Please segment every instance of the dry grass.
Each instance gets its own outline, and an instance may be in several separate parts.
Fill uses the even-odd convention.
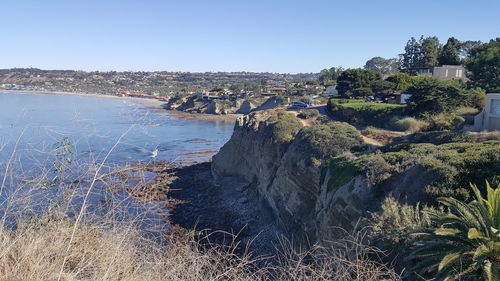
[[[405,118],[397,119],[399,118],[394,118],[390,120],[390,127],[398,131],[408,131],[415,132],[423,130],[430,125],[426,122],[421,120],[418,120],[412,117],[403,117]]]
[[[472,133],[475,138],[475,141],[478,142],[482,142],[490,140],[499,140],[500,142],[500,132],[496,131],[497,132],[486,132]]]
[[[366,137],[374,140],[383,145],[385,145],[391,142],[396,138],[398,138],[405,135],[405,133],[401,132],[396,132],[377,128],[371,127],[370,126],[365,129],[360,131],[361,134]]]
[[[1,232],[0,271],[0,280],[58,280],[61,266],[65,263],[60,280],[141,280],[140,267],[136,266],[130,247],[129,234],[112,231],[103,232],[99,227],[89,226],[81,227],[74,237],[70,253],[66,251],[71,235],[74,224],[68,220],[53,220],[46,218],[41,220],[22,224],[14,232],[5,229]]]
[[[458,115],[474,115],[479,113],[481,111],[476,108],[472,107],[460,107],[456,109],[455,109],[454,113]]]
[[[268,266],[256,266],[265,259],[253,258],[248,254],[236,254],[237,244],[234,240],[226,246],[196,243],[193,233],[182,231],[169,236],[168,243],[162,245],[155,241],[143,238],[140,232],[129,224],[118,226],[82,224],[73,239],[70,251],[66,251],[74,225],[73,221],[63,218],[46,217],[41,219],[23,223],[15,230],[3,230],[0,234],[0,281],[31,280],[58,280],[60,267],[64,264],[60,280],[188,280],[347,280],[399,280],[398,276],[389,269],[366,258],[366,252],[362,244],[344,241],[337,243],[337,247],[328,249],[316,247],[308,251],[300,252],[295,251],[286,243],[285,250]]]
[[[336,243],[335,247],[327,248],[314,247],[307,251],[296,251],[287,243],[283,243],[281,253],[272,257],[257,257],[243,250],[234,236],[226,245],[210,244],[210,234],[200,241],[197,234],[171,226],[169,234],[160,229],[166,222],[146,219],[147,208],[129,203],[133,198],[121,196],[103,198],[107,203],[98,204],[90,199],[94,194],[95,189],[106,190],[106,186],[117,183],[95,181],[103,178],[105,160],[70,164],[58,163],[59,174],[54,177],[53,166],[39,163],[36,173],[25,173],[17,159],[15,148],[6,167],[1,167],[3,199],[0,203],[0,281],[31,280],[35,281],[112,280],[134,281],[151,280],[249,280],[356,280],[401,280],[391,269],[370,260],[367,254],[371,250],[363,246],[359,237],[353,237]],[[78,175],[78,182],[70,180],[72,175]],[[142,212],[131,212],[128,208],[136,208]],[[126,185],[119,190],[127,190]]]

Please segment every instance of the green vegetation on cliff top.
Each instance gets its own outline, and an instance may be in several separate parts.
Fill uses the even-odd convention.
[[[334,156],[349,151],[360,151],[364,149],[365,145],[361,135],[353,126],[343,122],[329,122],[329,123],[308,127],[300,130],[296,137],[296,141],[299,142],[302,148],[310,153],[311,157],[314,157],[318,159],[325,159],[330,156]]]
[[[385,181],[416,166],[420,167],[422,171],[433,179],[431,184],[425,186],[425,190],[431,197],[442,196],[450,196],[466,200],[470,200],[470,194],[468,190],[463,188],[463,182],[479,184],[487,180],[496,186],[500,181],[500,141],[496,140],[484,141],[469,133],[461,132],[434,132],[416,133],[374,152],[358,155],[366,150],[366,146],[359,132],[351,125],[341,122],[333,122],[307,127],[303,127],[299,119],[290,113],[278,113],[267,120],[269,132],[275,141],[286,143],[295,142],[307,155],[307,164],[322,162],[328,160],[324,167],[328,167],[330,175],[328,185],[329,190],[334,190],[347,183],[357,175],[364,174],[370,185],[376,186],[383,185]],[[499,139],[493,135],[491,139]],[[322,180],[326,179],[324,174]]]
[[[500,141],[488,141],[480,143],[449,143],[438,145],[428,143],[412,144],[399,144],[387,147],[382,151],[362,156],[356,161],[360,161],[371,175],[376,175],[372,180],[374,184],[378,184],[397,173],[403,172],[408,168],[417,165],[419,165],[436,177],[431,185],[426,187],[426,191],[430,194],[436,196],[452,196],[465,200],[469,200],[470,194],[468,190],[463,188],[463,182],[480,184],[487,180],[494,184],[500,183]]]
[[[349,99],[330,99],[327,106],[329,111],[335,116],[336,116],[347,122],[358,124],[372,125],[383,128],[390,122],[393,117],[404,116],[405,106],[401,105],[382,103],[377,103],[367,102],[363,100]]]
[[[299,119],[293,114],[289,113],[279,112],[278,114],[274,115],[267,119],[266,123],[267,123],[269,127],[269,131],[272,137],[272,139],[278,142],[285,143],[292,141],[297,133],[303,126]]]

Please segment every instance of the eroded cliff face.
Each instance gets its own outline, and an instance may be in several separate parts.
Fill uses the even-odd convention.
[[[238,99],[230,101],[228,100],[199,100],[195,95],[190,97],[174,98],[169,101],[164,107],[170,110],[177,110],[192,113],[218,114],[247,114],[251,112],[256,109],[256,105],[251,102],[250,100]]]
[[[362,139],[354,128],[344,123],[329,127],[325,126],[312,133],[308,128],[298,128],[290,130],[295,134],[299,131],[299,136],[288,141],[278,140],[273,137],[273,130],[280,128],[269,118],[276,113],[265,111],[240,117],[236,123],[232,138],[222,148],[218,154],[213,157],[212,172],[217,181],[233,178],[245,183],[248,188],[256,189],[261,198],[260,202],[251,202],[270,208],[278,224],[285,228],[293,239],[306,243],[312,243],[333,239],[339,227],[349,230],[364,216],[370,211],[377,209],[386,194],[393,192],[400,198],[408,197],[408,191],[414,199],[422,190],[422,186],[433,180],[432,176],[422,177],[418,180],[413,179],[421,174],[418,165],[385,178],[383,185],[377,184],[376,188],[369,175],[347,168],[340,169],[334,165],[325,165],[326,161],[332,157],[346,154],[355,159],[352,152],[363,153]],[[321,142],[333,139],[338,141],[332,145],[340,148],[321,152]],[[351,140],[336,134],[335,126],[339,126],[348,131],[342,134],[351,134]],[[323,134],[323,130],[330,130],[333,135]],[[348,144],[349,140],[354,144]],[[402,182],[407,186],[401,186]]]
[[[273,180],[281,159],[287,150],[289,144],[273,142],[266,133],[270,128],[265,121],[272,115],[268,112],[262,112],[243,116],[237,119],[232,137],[213,158],[212,168],[213,174],[217,180],[226,177],[232,177],[244,182],[256,184],[259,191],[264,191]]]

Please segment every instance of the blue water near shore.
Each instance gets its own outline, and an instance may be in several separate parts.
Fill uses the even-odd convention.
[[[105,167],[111,169],[162,160],[183,163],[195,161],[207,161],[211,156],[209,152],[217,151],[230,137],[234,126],[233,122],[184,121],[174,117],[165,112],[155,110],[142,103],[127,99],[111,99],[79,96],[23,93],[0,93],[0,181],[2,188],[0,195],[0,214],[10,211],[16,203],[5,203],[17,196],[28,196],[22,191],[12,186],[20,186],[12,174],[21,174],[29,180],[23,182],[34,181],[40,172],[53,170],[55,161],[61,161],[54,152],[65,138],[70,146],[73,165],[97,167],[109,153]],[[109,197],[109,193],[98,191],[104,184],[99,182],[90,199],[95,205]],[[29,188],[34,201],[51,201],[36,197],[41,193],[33,192],[33,186],[25,185]],[[89,183],[85,182],[83,186],[80,199],[74,199],[76,210]],[[142,212],[142,208],[136,208],[134,212]],[[157,149],[157,155],[152,154]]]
[[[137,103],[131,100],[110,99],[78,96],[38,94],[0,93],[0,147],[7,145],[0,153],[0,163],[14,146],[15,142],[20,138],[18,149],[25,150],[34,149],[46,151],[54,148],[56,143],[67,137],[79,155],[91,155],[97,159],[108,151],[117,141],[125,133],[120,143],[111,154],[108,162],[126,164],[152,161],[151,152],[158,148],[158,154],[154,160],[168,160],[173,161],[187,159],[199,161],[209,160],[207,156],[200,155],[196,157],[197,152],[217,150],[230,138],[234,124],[228,122],[184,121],[171,116],[164,112],[156,112],[144,104]]]

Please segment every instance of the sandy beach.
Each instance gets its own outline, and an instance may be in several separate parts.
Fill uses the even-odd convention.
[[[18,93],[41,94],[68,95],[88,97],[99,98],[113,99],[128,100],[145,105],[152,110],[156,112],[164,112],[169,114],[172,116],[182,120],[195,121],[220,122],[234,122],[241,114],[218,115],[212,114],[190,113],[174,110],[167,110],[162,107],[166,102],[155,99],[132,97],[124,97],[113,95],[90,93],[76,92],[54,91],[21,90],[8,90],[0,89],[0,92]]]
[[[102,94],[91,93],[75,92],[53,91],[48,91],[26,90],[8,90],[0,89],[0,92],[18,93],[20,94],[24,93],[35,94],[47,94],[64,95],[81,96],[86,97],[103,98],[112,99],[129,100],[143,104],[153,107],[160,108],[166,102],[155,99],[142,98],[134,97],[124,97],[112,95]]]

